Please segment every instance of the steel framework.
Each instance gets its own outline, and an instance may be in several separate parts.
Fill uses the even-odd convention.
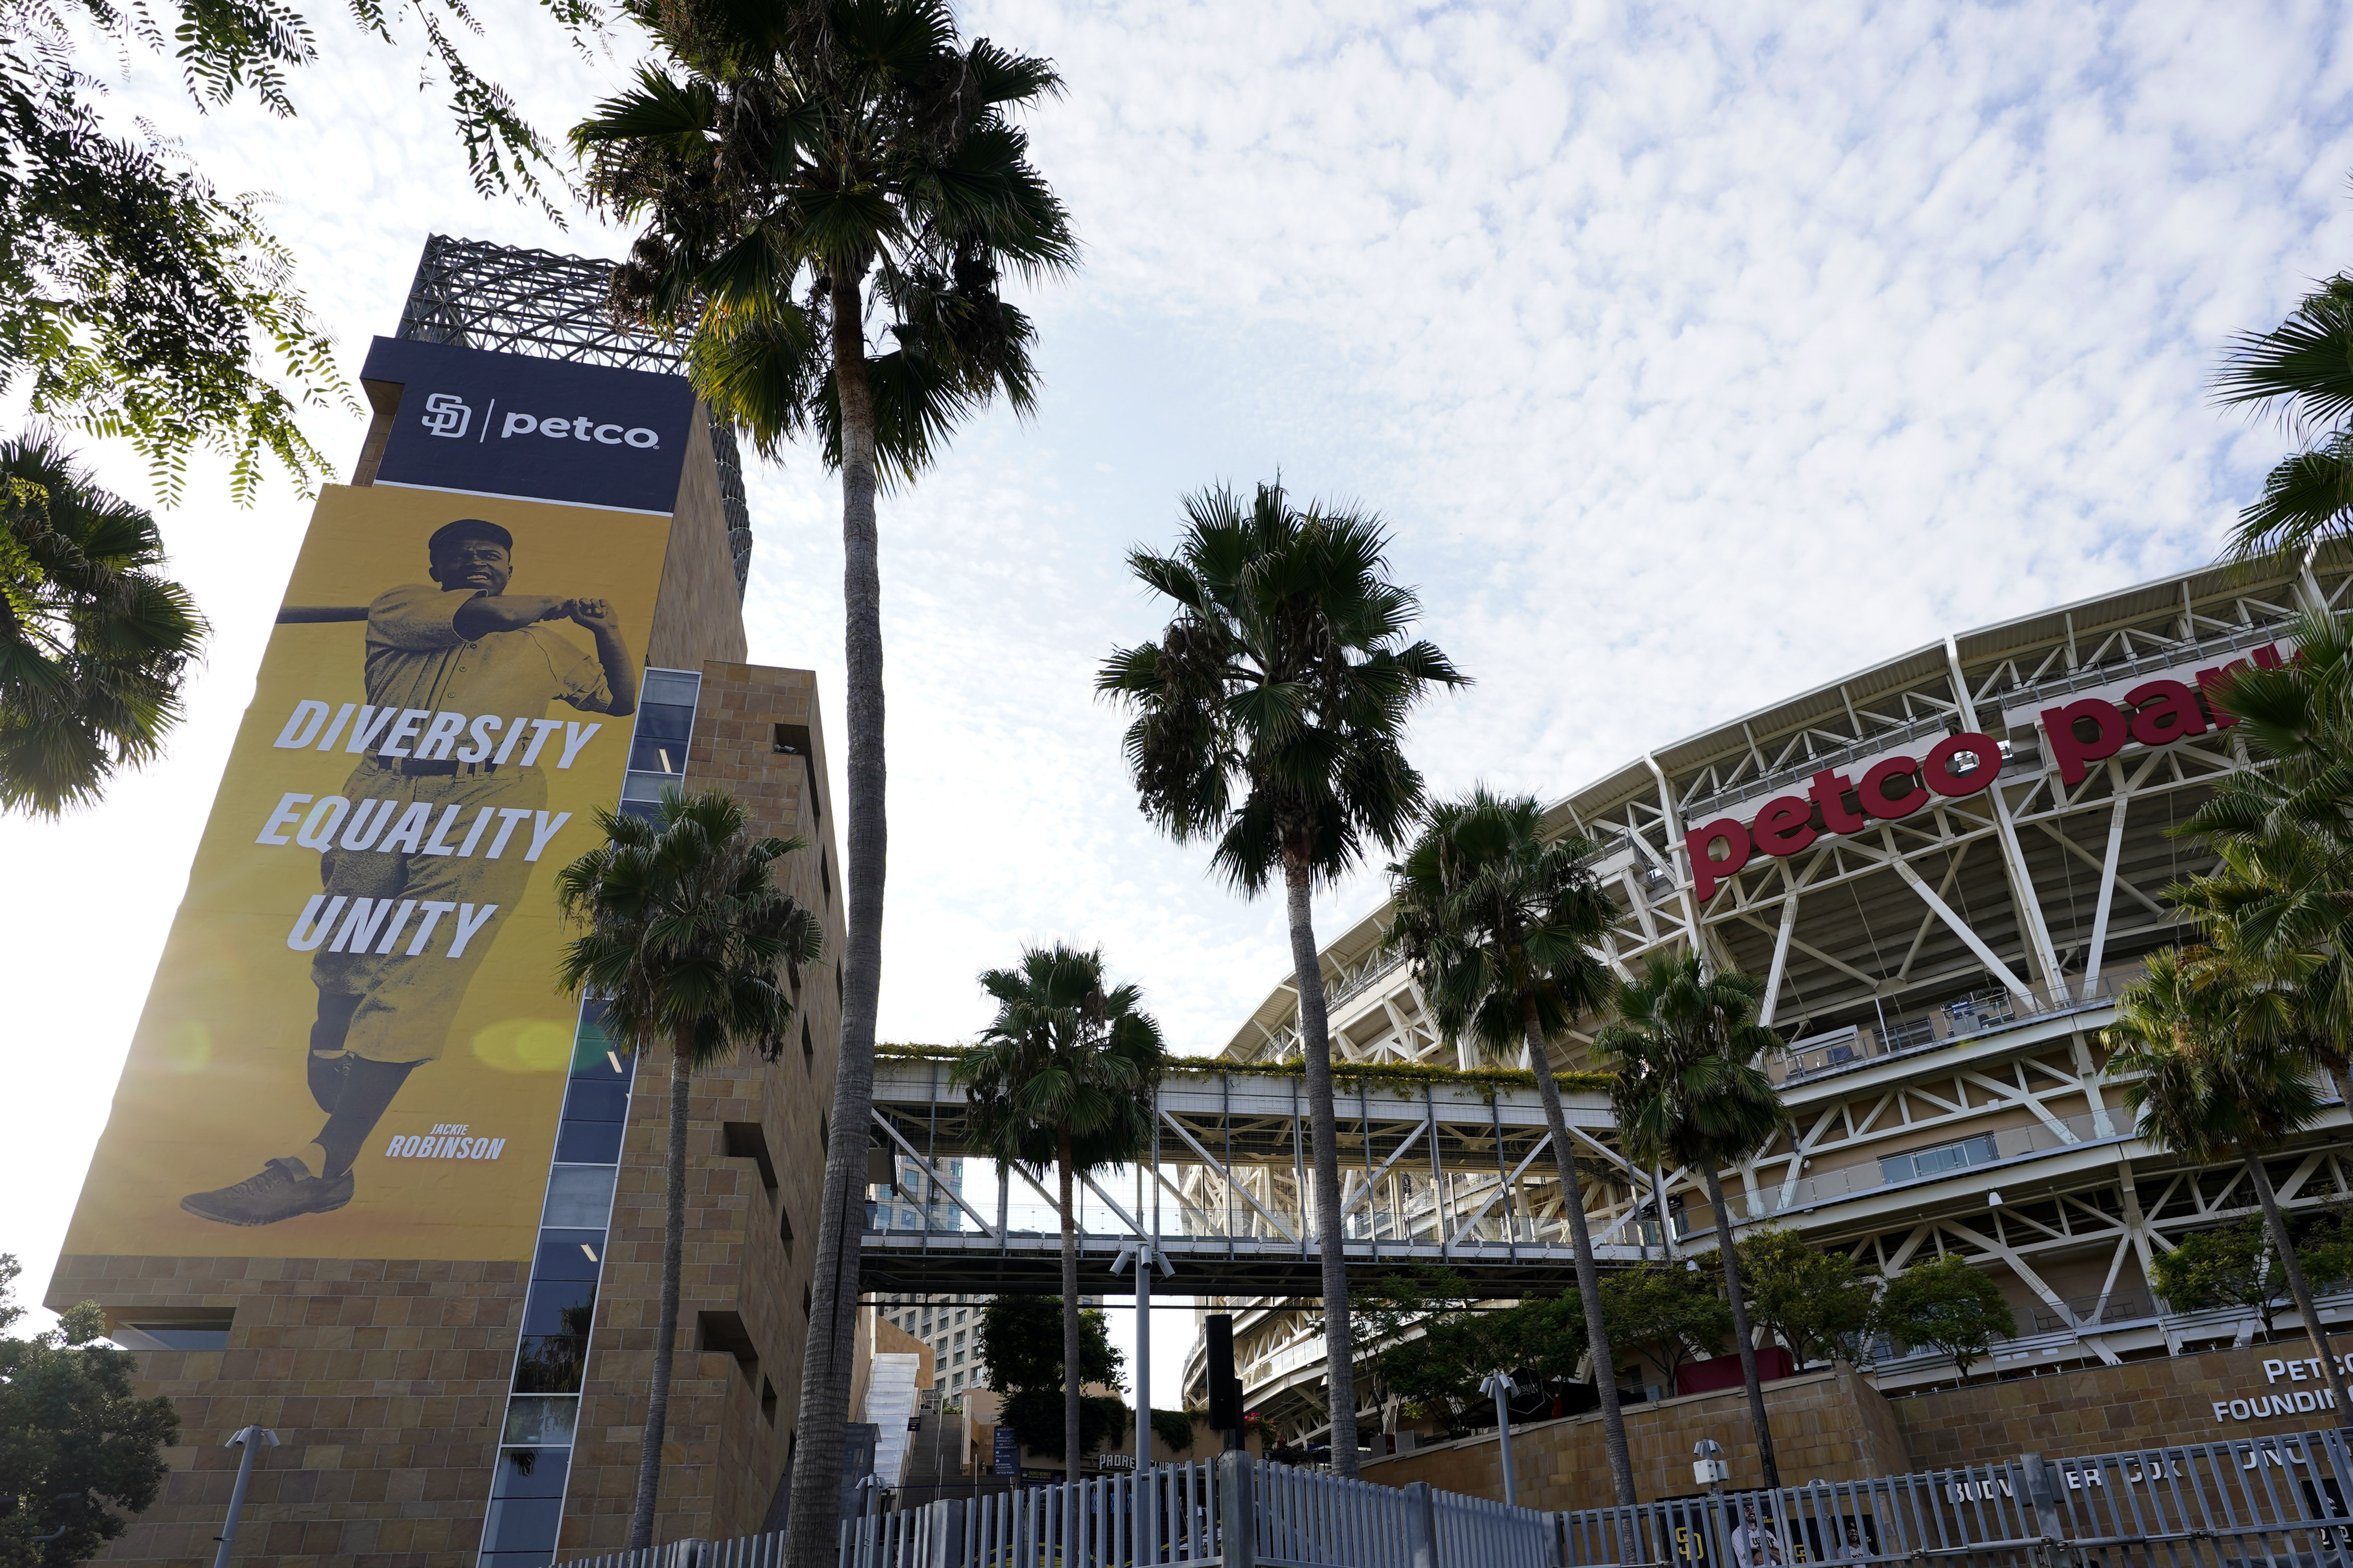
[[[1343,1223],[1350,1258],[1369,1269],[1423,1260],[1460,1269],[1499,1296],[1563,1287],[1572,1260],[1542,1110],[1533,1087],[1439,1074],[1403,1081],[1355,1081],[1345,1089]],[[1099,1180],[1082,1177],[1079,1242],[1082,1287],[1091,1293],[1124,1294],[1129,1288],[1109,1270],[1123,1244],[1145,1237],[1176,1266],[1176,1276],[1154,1288],[1164,1294],[1302,1293],[1318,1289],[1315,1215],[1303,1201],[1306,1111],[1299,1078],[1277,1071],[1206,1063],[1173,1073],[1155,1091],[1155,1143],[1145,1162]],[[913,1190],[871,1205],[860,1276],[866,1289],[892,1296],[1059,1290],[1059,1225],[1052,1194],[1016,1171],[990,1207],[958,1192],[944,1162],[974,1157],[965,1097],[946,1052],[878,1060],[873,1117],[877,1162]],[[1567,1118],[1582,1153],[1607,1157],[1608,1103],[1589,1090],[1566,1096]],[[1641,1247],[1620,1229],[1603,1250],[1616,1262],[1639,1259]],[[929,1226],[907,1227],[912,1214],[939,1215]]]
[[[1957,1253],[1990,1268],[2010,1296],[2022,1332],[2003,1357],[2098,1359],[2246,1332],[2248,1324],[2166,1312],[2149,1286],[2151,1262],[2185,1231],[2246,1214],[2253,1202],[2242,1172],[2190,1169],[2138,1142],[2104,1068],[2100,1031],[2147,952],[2185,934],[2164,889],[2205,864],[2172,830],[2248,755],[2223,726],[2152,744],[2133,738],[2069,784],[2050,751],[2045,711],[2095,697],[2134,705],[2146,683],[2170,680],[2196,692],[2200,670],[2293,652],[2288,622],[2303,608],[2345,609],[2353,595],[2353,561],[2341,554],[2268,575],[2205,569],[1942,640],[1644,756],[1549,807],[1550,830],[1595,843],[1590,865],[1619,907],[1599,956],[1624,974],[1654,955],[1692,952],[1766,979],[1765,1017],[1792,1043],[1768,1064],[1791,1112],[1788,1134],[1724,1179],[1737,1224],[1771,1220],[1894,1274],[1917,1258]],[[2004,758],[1992,787],[1840,832],[1817,809],[1815,840],[1789,856],[1757,853],[1701,897],[1688,836],[1727,819],[1741,824],[1828,771],[1858,781],[1883,759],[1915,757],[1958,732],[1990,736]],[[1380,950],[1386,911],[1373,911],[1324,951],[1335,1057],[1354,1062],[1472,1064],[1436,1027],[1411,974]],[[1301,1360],[1264,1392],[1310,1396],[1320,1340],[1299,1307],[1269,1300],[1239,1304],[1238,1360]],[[2353,1194],[2353,1154],[2341,1109],[2270,1166],[2292,1205],[2342,1202]],[[1619,1167],[1586,1189],[1596,1238],[1615,1245],[1655,1209],[1649,1173]],[[1296,994],[1287,981],[1272,990],[1223,1053],[1236,1062],[1280,1061],[1297,1053]],[[1712,1247],[1718,1228],[1696,1171],[1656,1172],[1677,1242]],[[1554,1047],[1556,1068],[1581,1068],[1599,1018],[1586,1018]],[[1889,1357],[1876,1369],[1883,1381],[1936,1374]]]
[[[435,235],[428,237],[400,320],[398,338],[670,374],[680,373],[683,358],[676,342],[620,323],[610,300],[614,262]],[[739,599],[744,591],[754,542],[738,447],[732,426],[712,416],[707,427],[717,464]]]

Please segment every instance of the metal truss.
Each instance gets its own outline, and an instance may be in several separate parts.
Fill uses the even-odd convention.
[[[1653,955],[1693,952],[1765,978],[1764,1016],[1791,1044],[1767,1063],[1792,1113],[1788,1135],[1724,1180],[1736,1225],[1780,1224],[1896,1273],[1916,1258],[1958,1252],[2003,1277],[2022,1329],[2013,1357],[2063,1355],[2104,1361],[2184,1338],[2147,1286],[2150,1263],[2182,1232],[2244,1211],[2243,1172],[2189,1170],[2140,1144],[2104,1068],[2100,1033],[2148,952],[2188,934],[2165,889],[2207,864],[2171,830],[2249,757],[2226,726],[2152,747],[2134,740],[2069,785],[2047,752],[2043,711],[2165,679],[2198,689],[2197,675],[2276,644],[2301,610],[2353,602],[2353,561],[2341,552],[2271,576],[2205,569],[1940,641],[1647,755],[1549,807],[1548,826],[1594,842],[1589,865],[1618,907],[1598,955],[1625,974]],[[1828,830],[1790,857],[1757,853],[1701,899],[1685,835],[1725,817],[1746,825],[1769,799],[1799,795],[1825,770],[1849,778],[1966,731],[1991,736],[2004,759],[1993,787],[1844,833]],[[1411,973],[1379,948],[1384,910],[1332,941],[1324,955],[1337,1058],[1468,1066],[1433,1021]],[[1308,1302],[1261,1301],[1236,1353],[1271,1356],[1269,1389],[1304,1398],[1321,1376]],[[2274,1164],[2284,1204],[2339,1202],[2353,1173],[2343,1109]],[[1588,1184],[1588,1220],[1613,1250],[1655,1211],[1649,1173],[1627,1172],[1596,1129],[1596,1164],[1617,1178]],[[1226,1047],[1237,1062],[1280,1060],[1298,1052],[1295,992],[1276,987]],[[1696,1172],[1655,1173],[1679,1246],[1713,1247],[1720,1229]],[[1556,1067],[1584,1067],[1597,1016],[1556,1044]],[[1881,1381],[1937,1373],[1887,1362]]]
[[[1461,1082],[1357,1083],[1344,1089],[1342,1226],[1351,1258],[1370,1269],[1425,1262],[1458,1269],[1500,1296],[1561,1288],[1573,1277],[1573,1259],[1548,1131],[1535,1090],[1476,1079]],[[1083,1286],[1092,1293],[1122,1290],[1108,1268],[1123,1244],[1149,1236],[1178,1270],[1157,1291],[1213,1297],[1312,1292],[1320,1288],[1316,1219],[1306,1178],[1306,1104],[1296,1077],[1220,1065],[1171,1074],[1155,1095],[1155,1145],[1139,1166],[1088,1183],[1079,1242]],[[883,1205],[898,1220],[870,1225],[861,1246],[867,1288],[904,1296],[1059,1289],[1060,1240],[1050,1194],[1018,1169],[1001,1188],[995,1214],[964,1195],[945,1174],[945,1161],[974,1158],[965,1096],[942,1059],[888,1058],[878,1063],[873,1117],[877,1153],[921,1189]],[[1612,1162],[1607,1101],[1587,1092],[1567,1096],[1567,1114],[1582,1158]],[[1600,1250],[1614,1262],[1641,1258],[1643,1233],[1619,1226]],[[1037,1200],[1011,1212],[1017,1185]],[[911,1212],[935,1216],[926,1226],[907,1228]],[[1621,1171],[1620,1206],[1631,1191]]]
[[[672,374],[682,374],[682,354],[676,342],[619,323],[611,301],[612,262],[435,235],[427,240],[396,334],[399,338]],[[710,416],[707,427],[717,465],[739,600],[744,592],[754,542],[737,441],[732,425]]]

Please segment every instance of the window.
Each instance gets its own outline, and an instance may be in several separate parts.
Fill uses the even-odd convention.
[[[821,847],[819,863],[821,882],[828,906],[832,897],[833,891],[829,869],[829,861],[826,851]]]
[[[117,1323],[108,1337],[123,1348],[139,1351],[217,1351],[227,1349],[233,1321],[228,1314],[213,1317]]]
[[[814,1048],[812,1033],[807,1018],[804,1015],[801,1025],[801,1041],[805,1064],[814,1063]]]
[[[1891,1184],[1947,1173],[1951,1172],[1992,1163],[2000,1157],[1996,1138],[1990,1133],[1973,1138],[1901,1154],[1886,1156],[1880,1160],[1883,1180]]]

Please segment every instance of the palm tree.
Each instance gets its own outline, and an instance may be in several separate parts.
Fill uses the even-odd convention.
[[[116,769],[145,763],[160,753],[162,736],[180,720],[182,679],[208,631],[184,586],[159,574],[165,555],[153,518],[101,489],[43,432],[37,430],[0,444],[0,811],[22,809],[47,817],[97,800]]]
[[[2137,1136],[2201,1165],[2234,1160],[2242,1164],[2256,1194],[2272,1245],[2327,1377],[2337,1412],[2353,1409],[2262,1160],[2263,1152],[2320,1119],[2326,1105],[2310,1079],[2311,1055],[2302,1043],[2313,1023],[2294,984],[2277,980],[2275,965],[2253,974],[2217,948],[2164,950],[2151,956],[2147,975],[2118,999],[2117,1022],[2104,1032],[2112,1052],[2105,1072],[2127,1079],[2122,1098],[2138,1118]]]
[[[1754,977],[1736,970],[1706,974],[1696,953],[1677,958],[1653,956],[1639,979],[1620,983],[1614,999],[1620,1020],[1599,1033],[1593,1055],[1616,1068],[1612,1105],[1627,1152],[1642,1163],[1676,1163],[1701,1173],[1715,1220],[1717,1248],[1766,1487],[1780,1486],[1739,1264],[1733,1216],[1723,1193],[1719,1169],[1743,1163],[1769,1144],[1787,1124],[1778,1092],[1756,1060],[1782,1042],[1771,1029],[1754,1021],[1763,986]]]
[[[1404,640],[1419,605],[1415,593],[1385,578],[1387,540],[1376,518],[1314,504],[1295,510],[1279,484],[1260,484],[1249,507],[1223,485],[1186,498],[1187,532],[1172,554],[1134,550],[1129,565],[1145,584],[1176,603],[1176,614],[1157,641],[1113,650],[1096,684],[1136,713],[1123,742],[1144,812],[1179,842],[1214,837],[1213,865],[1247,895],[1257,895],[1279,874],[1285,888],[1312,1132],[1335,1470],[1356,1474],[1356,1405],[1326,1005],[1311,915],[1312,888],[1351,868],[1368,838],[1394,851],[1422,802],[1422,781],[1399,745],[1407,712],[1430,687],[1467,684],[1434,644]]]
[[[1615,910],[1585,867],[1597,847],[1575,837],[1545,842],[1542,808],[1532,795],[1501,799],[1481,786],[1466,800],[1434,806],[1421,837],[1389,871],[1394,913],[1385,942],[1409,960],[1441,1028],[1450,1038],[1469,1038],[1489,1054],[1524,1051],[1535,1079],[1556,1152],[1617,1501],[1629,1506],[1637,1500],[1593,1250],[1576,1162],[1547,1047],[1579,1016],[1607,1004],[1613,984],[1592,946],[1607,929]]]
[[[2297,994],[2316,1022],[2303,1046],[2353,1107],[2353,1074],[2342,1044],[2353,1031],[2353,832],[2347,827],[2353,806],[2353,622],[2322,611],[2301,617],[2293,629],[2298,657],[2282,668],[2242,669],[2227,688],[2227,705],[2240,721],[2233,734],[2269,767],[2244,769],[2226,778],[2179,832],[2196,837],[2218,856],[2215,871],[2189,879],[2168,891],[2242,970],[2274,959],[2294,970]]]
[[[1050,62],[960,37],[946,0],[791,0],[767,7],[707,0],[625,0],[624,10],[648,28],[664,56],[572,132],[595,204],[643,229],[613,281],[616,313],[683,336],[696,390],[771,457],[788,437],[813,433],[842,481],[848,738],[848,931],[839,1065],[818,1242],[810,1347],[801,1388],[787,1564],[830,1563],[849,1389],[868,1124],[871,1111],[887,844],[877,480],[910,479],[935,456],[958,421],[1001,395],[1020,413],[1034,402],[1033,325],[998,289],[1006,269],[1028,278],[1070,270],[1078,253],[1065,211],[1029,160],[1027,138],[1010,116],[1060,90]]]
[[[664,1244],[659,1328],[630,1534],[631,1550],[650,1546],[680,1308],[690,1094],[693,1074],[749,1045],[771,1061],[782,1048],[795,1009],[786,986],[797,987],[799,972],[821,954],[822,923],[772,881],[775,862],[806,846],[804,838],[748,837],[744,806],[722,791],[686,797],[673,789],[652,821],[598,810],[596,820],[608,840],[565,868],[556,881],[561,910],[582,931],[563,948],[558,982],[568,992],[586,991],[605,1001],[605,1029],[634,1052],[669,1045],[670,1058]]]
[[[1105,989],[1103,954],[1058,944],[1026,948],[1018,967],[984,972],[979,982],[997,1004],[997,1015],[955,1068],[954,1080],[966,1088],[973,1144],[998,1162],[1000,1182],[1008,1166],[1016,1164],[1038,1178],[1050,1163],[1058,1173],[1060,1234],[1065,1449],[1070,1479],[1076,1481],[1081,1454],[1082,1346],[1074,1181],[1107,1165],[1132,1161],[1151,1147],[1151,1092],[1167,1059],[1158,1024],[1140,1009],[1141,991],[1134,984]],[[1077,1489],[1067,1492],[1066,1541],[1075,1541]]]
[[[2325,280],[2278,326],[2267,332],[2241,334],[2232,341],[2217,380],[2217,397],[2221,404],[2274,415],[2303,449],[2279,461],[2266,478],[2262,498],[2243,509],[2231,544],[2231,556],[2245,562],[2265,557],[2295,558],[2312,543],[2353,532],[2353,279],[2341,274]]]

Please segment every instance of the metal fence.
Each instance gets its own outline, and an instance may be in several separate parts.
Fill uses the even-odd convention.
[[[2030,1454],[2000,1465],[1559,1514],[1561,1568],[1620,1568],[1639,1563],[1677,1568],[1777,1568],[1828,1561],[1859,1565],[1949,1563],[1981,1568],[2348,1568],[2353,1474],[2344,1432],[2326,1432],[2058,1460]]]
[[[1053,1485],[844,1521],[839,1568],[1789,1568],[1814,1563],[1913,1568],[2353,1568],[2353,1460],[2344,1431],[2334,1431],[2055,1460],[2031,1454],[1998,1465],[1552,1514],[1435,1490],[1423,1482],[1399,1489],[1255,1461],[1243,1455],[1069,1485]],[[566,1568],[777,1568],[785,1537],[778,1533],[721,1542],[691,1541],[581,1561]]]
[[[1557,1568],[1558,1535],[1554,1515],[1415,1486],[1400,1489],[1256,1460],[1237,1453],[1208,1462],[1157,1467],[1136,1475],[1042,1487],[1007,1496],[939,1501],[913,1510],[845,1522],[839,1568]]]

